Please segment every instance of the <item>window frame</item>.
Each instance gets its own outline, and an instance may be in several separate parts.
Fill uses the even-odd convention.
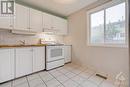
[[[94,46],[109,47],[119,47],[128,48],[128,1],[126,0],[115,0],[111,1],[103,5],[97,7],[86,12],[87,16],[87,45],[90,46]],[[106,20],[105,16],[106,17],[105,13],[106,15],[106,9],[110,8],[116,5],[123,3],[124,1],[125,3],[126,8],[125,11],[125,23],[126,21],[125,28],[125,34],[126,32],[125,37],[125,44],[113,43],[105,43],[105,40],[104,43],[91,43],[91,14],[98,12],[103,10],[104,12],[104,27],[107,27],[105,26]],[[105,36],[104,37],[105,39]]]

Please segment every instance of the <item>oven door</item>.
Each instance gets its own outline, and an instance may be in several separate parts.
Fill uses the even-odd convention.
[[[47,56],[46,60],[47,62],[51,62],[57,60],[64,59],[64,47],[62,46],[47,46],[47,47],[46,51],[47,49],[46,55],[47,53],[46,58]]]

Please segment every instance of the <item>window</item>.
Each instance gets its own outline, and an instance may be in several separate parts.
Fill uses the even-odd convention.
[[[119,45],[117,46],[122,45],[120,46],[126,45],[127,42],[126,41],[127,37],[126,39],[126,3],[124,2],[114,5],[110,6],[108,6],[104,9],[99,9],[99,8],[89,12],[88,13],[89,21],[88,19],[89,25],[88,25],[89,27],[89,45]]]

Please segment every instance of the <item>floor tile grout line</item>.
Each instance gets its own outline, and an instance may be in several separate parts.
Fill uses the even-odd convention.
[[[95,75],[96,72],[93,73],[92,75],[88,77],[88,79],[85,79],[86,82],[87,80],[91,82],[89,79],[90,78]],[[74,76],[70,78],[68,77],[70,79],[75,82],[74,80],[71,79],[75,77],[86,70],[80,72],[79,74],[77,74]],[[74,74],[76,74],[71,71],[67,69],[69,71]],[[76,82],[78,84],[78,86],[81,85],[78,83]],[[63,73],[66,77],[67,75]],[[60,70],[57,70],[62,73]],[[94,82],[91,83],[95,84]],[[97,86],[99,85],[96,84]],[[86,69],[87,70],[87,69]],[[87,73],[87,72],[86,72]]]
[[[68,79],[70,79],[76,83],[79,85],[77,86],[82,85],[78,83],[71,78],[77,77],[75,76],[78,75],[83,72],[86,70],[84,70],[77,74],[73,72],[71,72],[71,71],[67,69],[68,71],[76,75],[70,78],[68,76]],[[46,73],[48,73],[52,76],[59,82],[64,86],[63,83],[62,83],[53,75],[49,72]],[[60,71],[62,69],[58,70],[57,69],[55,70],[61,73],[67,77],[66,74],[65,74]],[[91,76],[92,77],[94,74],[96,73],[92,74],[93,75],[89,76],[89,78],[87,79],[84,80],[87,81],[87,80],[90,81],[88,80]],[[41,79],[42,79],[40,75],[39,75]],[[46,83],[42,80],[45,84],[46,84]],[[96,83],[91,82],[94,84]],[[51,81],[53,79],[52,77]],[[64,83],[66,82],[65,80]],[[61,76],[60,74],[59,76]],[[50,80],[49,79],[49,81],[50,81]],[[48,81],[47,80],[47,82],[48,82]],[[46,86],[47,86],[48,85],[46,85]],[[98,86],[98,85],[97,84],[97,86]]]
[[[68,71],[76,75],[78,74],[76,74],[71,71],[67,69]],[[67,76],[67,75],[63,73],[59,70],[58,71],[60,72],[66,76]],[[69,78],[69,77],[68,76],[68,78]],[[71,78],[72,78],[72,77],[71,76]]]
[[[53,78],[47,81],[45,81],[43,80],[41,75],[39,75],[44,82],[47,82],[53,79]],[[44,71],[42,72],[46,72],[50,74],[48,71]]]
[[[71,71],[67,69],[68,71],[74,74],[75,74],[75,76],[71,77],[70,79],[74,77],[76,77],[76,75],[79,75],[81,73],[85,71],[81,71],[81,72],[77,74]],[[63,73],[66,77],[67,75]],[[60,70],[58,71],[62,73]],[[69,77],[68,76],[68,78],[69,78]]]
[[[77,74],[70,71],[70,70],[67,69],[67,70],[72,73],[75,74],[75,76],[72,77],[70,78],[70,77],[67,76],[66,74],[63,73],[60,71],[62,69],[58,70],[56,69],[56,71],[58,71],[67,77],[69,80],[71,79],[73,81],[71,78],[76,77],[76,75],[80,74],[81,72],[84,72],[82,71],[79,73]],[[58,79],[53,76],[55,79],[58,80],[59,82],[64,86],[63,83],[60,82]],[[79,87],[79,83],[78,83],[74,81],[76,83],[78,84]],[[67,80],[63,82],[65,83]],[[51,75],[53,74],[50,73]],[[64,68],[63,66],[62,68]],[[85,70],[84,70],[85,71]]]
[[[65,87],[63,84],[64,83],[61,83],[58,79],[53,76],[55,79]],[[52,75],[53,74],[49,73],[50,74]],[[59,86],[59,85],[58,84],[58,86]]]
[[[11,87],[13,87],[13,80],[11,83]]]
[[[105,80],[102,81],[98,84],[96,85],[100,86]],[[94,74],[89,77],[90,79],[93,75],[94,77]],[[95,84],[92,80],[91,82]],[[89,78],[88,80],[90,81]]]
[[[99,87],[102,83],[103,85],[103,82],[106,80],[104,80],[98,85]]]
[[[56,85],[59,86],[60,84],[63,85],[65,87],[64,84],[66,81],[71,80],[78,84],[78,86],[82,86],[81,84],[86,81],[89,81],[92,82],[93,84],[96,84],[99,87],[101,84],[103,84],[103,82],[106,80],[103,80],[100,82],[100,84],[96,84],[96,83],[94,83],[94,81],[92,81],[90,79],[92,76],[95,76],[96,71],[94,71],[94,73],[87,78],[85,78],[85,81],[84,81],[80,84],[72,79],[73,78],[80,75],[79,74],[81,74],[83,72],[88,73],[84,71],[89,69],[89,68],[86,68],[87,69],[81,70],[81,72],[80,73],[75,73],[72,70],[70,70],[68,68],[77,69],[70,66],[64,67],[63,65],[61,69],[55,69],[57,71],[63,74],[64,75],[69,79],[65,81],[63,83],[59,81],[56,77],[58,77],[58,76],[55,76],[51,72],[48,72],[48,71],[42,71],[42,72],[46,72],[49,74],[53,77],[52,79],[49,80],[47,82],[53,79],[56,79],[60,83],[59,85]],[[69,73],[69,72],[75,74],[73,77],[69,77],[66,75],[66,73]],[[46,87],[48,87],[45,81],[42,79],[41,75],[39,73],[37,73],[40,78],[42,81],[46,85]],[[27,76],[24,77],[26,78],[27,81],[28,87],[30,87],[30,83],[29,83],[29,80]],[[59,70],[66,69],[68,72],[64,73]],[[14,86],[14,80],[12,81],[10,86],[13,87]],[[61,76],[61,75],[58,75]],[[82,78],[82,77],[80,76]],[[68,68],[67,68],[68,67]],[[80,68],[80,67],[79,67]],[[80,69],[79,70],[80,70]],[[77,87],[77,86],[76,87]]]
[[[44,82],[42,78],[39,74],[38,72],[38,75],[42,81],[46,86],[47,87],[48,87],[46,83]]]
[[[69,71],[72,73],[77,75],[80,74],[80,73],[86,71],[84,70],[77,74],[67,69]],[[60,70],[59,71],[62,73]],[[86,68],[86,70],[87,70],[87,69]],[[63,72],[63,74],[64,74],[64,73]]]
[[[64,74],[62,72],[56,70],[56,72],[60,72],[62,74]],[[52,73],[48,72],[50,74],[55,77]],[[61,76],[61,75],[57,75],[60,76]],[[54,71],[54,73],[55,73],[55,72]],[[57,76],[56,75],[56,77],[57,77]]]
[[[88,69],[86,69],[77,74],[67,69],[69,71],[74,74],[76,75],[70,78],[68,77],[70,79],[79,85],[75,86],[77,87],[82,85],[78,83],[71,78],[74,78],[75,77],[86,70]],[[67,77],[67,75],[63,73],[66,77]],[[86,78],[85,81],[87,80]],[[62,73],[62,72],[61,71],[61,73]]]
[[[76,75],[72,77],[71,78],[67,76],[67,75],[63,73],[59,70],[56,71],[58,71],[65,75],[65,76],[69,78],[70,81],[70,79],[79,85],[77,86],[81,85],[80,84],[73,80],[71,79],[73,78],[80,74],[81,73],[85,71],[85,70],[80,72],[79,74],[76,74],[67,69],[68,71]],[[87,80],[89,79],[85,79],[85,81]],[[64,84],[66,82],[65,80]]]
[[[84,81],[80,84],[75,81],[72,79],[74,77],[70,78],[72,80],[81,86],[83,86],[81,84],[86,81],[89,81],[93,83],[94,84],[96,84],[88,79],[91,78],[94,74],[88,77],[90,78],[86,79],[85,77],[85,81]],[[78,75],[78,74],[77,73],[77,75]],[[76,76],[75,75],[75,77],[76,77]],[[81,76],[81,78],[82,78],[82,77]],[[97,84],[97,86],[98,86],[98,85]]]
[[[65,74],[61,72],[61,73],[67,77],[69,81],[71,79],[65,75]],[[68,81],[67,80],[65,81],[64,82],[64,83]],[[59,72],[60,72],[60,71],[59,70]]]
[[[73,78],[76,77],[76,75],[78,75],[86,70],[80,72],[79,74],[76,74],[71,71],[67,69],[70,72],[72,73],[75,74],[75,76],[72,77],[70,78],[70,77],[69,77],[67,75],[61,72],[60,70],[57,70],[66,76],[65,76],[72,80],[71,78]],[[87,79],[86,80],[87,80]]]
[[[39,72],[38,74],[37,72],[38,78],[35,78],[33,80],[40,78],[39,79],[42,81],[42,85],[44,83],[46,85],[44,81],[42,80],[39,74]],[[28,77],[27,78],[28,80]],[[28,81],[29,83],[29,80]],[[47,87],[48,86],[46,86],[46,87]]]
[[[27,84],[28,82],[28,87],[31,87],[28,80],[27,76],[26,75]]]
[[[90,80],[89,80],[93,75],[94,77],[94,74],[92,75],[88,78],[88,81],[90,81],[92,83],[97,85],[98,86],[100,85],[98,84],[97,84],[94,82]],[[100,81],[100,83],[101,83],[101,82]]]
[[[39,74],[38,72],[38,74],[39,76],[42,81],[46,86],[47,87],[48,87],[46,83]],[[49,81],[50,81],[50,80],[49,79]]]

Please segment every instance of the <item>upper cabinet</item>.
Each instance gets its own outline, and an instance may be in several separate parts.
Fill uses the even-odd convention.
[[[42,24],[42,12],[37,10],[31,9],[30,7],[30,30],[36,32],[42,32],[43,31]]]
[[[14,15],[16,15],[14,19],[15,20],[14,23],[15,26],[14,27],[15,30],[23,30],[35,32],[42,32],[42,12],[29,8],[18,4],[16,4],[16,14]]]
[[[16,7],[16,12],[14,20],[14,29],[17,30],[24,30],[29,31],[29,8],[26,7],[18,4],[17,3],[15,9]]]
[[[68,27],[67,22],[67,20],[59,17],[55,16],[45,13],[43,13],[43,26],[44,32],[52,32],[53,34],[60,35],[67,35],[68,30],[67,29],[67,25]]]
[[[0,16],[0,29],[13,29],[13,16],[6,16],[2,15],[4,16]]]
[[[44,32],[52,32],[53,30],[53,26],[52,25],[53,21],[52,20],[53,16],[49,14],[45,13],[43,13],[43,26]]]
[[[56,16],[53,16],[53,29],[55,32],[55,34],[60,35],[67,35],[68,30],[67,29],[68,24],[67,26],[67,20]]]
[[[42,32],[51,32],[56,35],[67,35],[68,31],[67,25],[67,21],[66,19],[55,16],[45,13],[41,12],[42,11],[35,10],[31,8],[27,7],[17,4],[14,6],[16,6],[15,9],[15,13],[14,17],[8,17],[10,16],[4,17],[0,17],[0,28],[5,29],[10,29],[10,30],[22,32],[22,31],[27,32],[33,33]]]

